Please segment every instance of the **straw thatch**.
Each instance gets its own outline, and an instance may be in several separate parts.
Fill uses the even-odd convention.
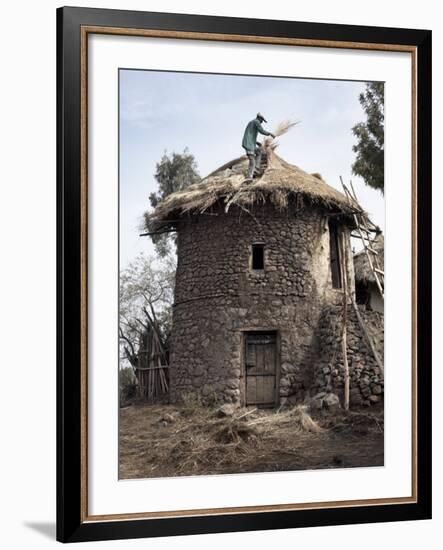
[[[270,153],[270,152],[275,150],[278,146],[278,142],[275,138],[280,137],[285,134],[294,127],[299,124],[300,121],[285,120],[278,124],[277,128],[273,132],[274,137],[266,137],[263,143],[263,148],[266,154]]]
[[[290,164],[278,156],[270,146],[265,151],[267,163],[263,175],[249,183],[245,182],[248,160],[244,155],[225,164],[199,182],[168,196],[151,212],[145,215],[147,225],[152,231],[172,225],[184,214],[197,214],[204,213],[216,205],[222,206],[226,212],[234,205],[247,209],[258,203],[271,202],[279,211],[287,208],[290,201],[295,200],[299,205],[301,201],[320,206],[330,211],[347,215],[352,212],[352,208],[344,195],[324,182],[319,174],[308,174],[298,167]]]
[[[370,283],[375,283],[374,275],[370,267],[367,256],[364,250],[363,250],[354,255],[354,269],[356,282],[358,282],[366,285]],[[384,238],[383,234],[379,234],[372,242],[371,246],[378,254],[378,260],[380,265],[380,269],[384,270]]]

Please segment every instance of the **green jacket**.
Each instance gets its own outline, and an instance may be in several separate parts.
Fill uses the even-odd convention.
[[[242,147],[248,151],[255,151],[257,139],[257,134],[259,133],[263,135],[268,136],[272,134],[264,130],[258,118],[255,118],[248,123],[245,130],[242,143]]]

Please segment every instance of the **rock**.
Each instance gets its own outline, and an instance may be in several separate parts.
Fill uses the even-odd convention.
[[[373,404],[374,404],[380,401],[380,396],[378,395],[370,395],[369,397],[369,401]]]
[[[222,418],[223,417],[230,417],[234,415],[236,409],[234,405],[227,403],[218,408],[217,412],[217,416]]]
[[[336,411],[341,408],[340,407],[340,401],[337,395],[336,395],[332,393],[328,393],[323,399],[323,407],[327,408],[330,412]]]
[[[241,374],[241,373],[240,369],[230,369],[227,373],[229,376],[237,378],[237,379],[240,378]]]
[[[309,406],[311,410],[321,410],[323,406],[323,402],[322,398],[318,399],[315,396],[309,400]]]
[[[287,362],[283,362],[281,366],[281,370],[284,374],[285,373],[291,372],[296,369],[294,367],[291,363]]]
[[[204,367],[203,367],[199,365],[195,367],[193,371],[193,375],[196,377],[199,377],[203,375],[205,371]]]
[[[320,392],[315,395],[314,396],[312,399],[317,400],[321,400],[328,394],[325,392]]]
[[[379,385],[373,385],[371,389],[372,390],[372,394],[377,395],[375,396],[381,395],[382,391],[382,387]]]
[[[163,425],[168,425],[166,424],[174,423],[176,420],[180,415],[181,414],[177,411],[173,413],[168,413],[164,414],[162,418],[159,420],[163,422]]]
[[[361,405],[363,400],[360,394],[351,394],[350,397],[350,404],[353,405],[357,405],[357,406]]]
[[[285,399],[288,405],[292,406],[297,404],[298,400],[296,395],[291,395]]]

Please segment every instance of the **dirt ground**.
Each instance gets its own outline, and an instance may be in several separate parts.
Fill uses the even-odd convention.
[[[280,471],[378,466],[383,466],[384,460],[383,407],[333,413],[322,411],[313,414],[304,407],[296,407],[287,411],[240,409],[232,416],[220,418],[216,410],[195,406],[184,406],[136,404],[120,409],[120,438],[119,479],[142,478]]]

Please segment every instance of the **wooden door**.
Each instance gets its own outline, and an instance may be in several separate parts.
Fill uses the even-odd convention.
[[[276,386],[277,380],[277,364],[276,333],[248,333],[246,337],[245,364],[246,378],[246,405],[253,405],[261,407],[274,407],[276,403],[277,390]]]

